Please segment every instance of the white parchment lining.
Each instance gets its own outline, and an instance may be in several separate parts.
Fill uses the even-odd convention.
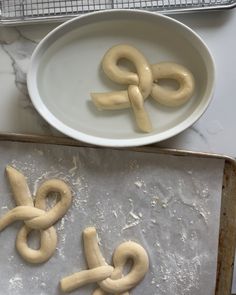
[[[210,295],[214,293],[218,245],[219,223],[224,160],[163,155],[105,149],[66,147],[53,145],[1,142],[0,149],[0,217],[15,205],[5,173],[5,165],[10,164],[21,171],[27,178],[32,194],[36,192],[37,188],[44,180],[57,177],[65,180],[73,189],[73,205],[64,218],[56,225],[59,243],[55,255],[45,264],[33,266],[23,261],[16,251],[14,246],[16,234],[22,223],[15,223],[0,233],[0,272],[1,294],[10,295],[55,295],[62,294],[58,287],[59,280],[63,277],[86,268],[82,244],[82,231],[87,226],[96,226],[99,237],[101,250],[109,263],[114,249],[121,242],[128,240],[138,241],[147,251],[150,259],[150,271],[140,285],[131,292],[131,294],[144,295]],[[96,287],[91,285],[71,293],[87,295]]]

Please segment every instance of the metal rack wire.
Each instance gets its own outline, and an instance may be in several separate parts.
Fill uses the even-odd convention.
[[[119,9],[143,9],[151,11],[156,11],[168,13],[173,12],[178,12],[198,10],[232,8],[236,6],[236,0],[0,0],[0,23],[5,24],[30,22],[47,21],[52,20],[67,19],[76,15],[101,10],[118,8]]]

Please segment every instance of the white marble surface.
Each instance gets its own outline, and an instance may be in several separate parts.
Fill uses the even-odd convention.
[[[186,24],[196,31],[206,42],[213,54],[216,62],[217,78],[214,98],[208,109],[196,124],[178,136],[162,143],[160,145],[166,147],[190,149],[190,150],[221,153],[236,157],[236,140],[234,137],[236,133],[236,73],[235,69],[236,65],[236,10],[220,12],[185,14],[179,15],[174,17]],[[38,41],[52,29],[55,25],[22,26],[7,28],[0,27],[0,91],[1,95],[0,102],[0,132],[36,133],[37,134],[57,134],[57,132],[46,123],[36,112],[32,106],[26,90],[25,78],[30,56]],[[236,276],[233,290],[236,292]]]

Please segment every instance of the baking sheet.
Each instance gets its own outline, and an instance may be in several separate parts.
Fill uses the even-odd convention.
[[[58,285],[61,278],[80,270],[86,269],[81,238],[82,230],[87,226],[96,226],[100,240],[100,247],[106,259],[110,261],[114,248],[124,240],[134,240],[143,245],[148,252],[150,260],[150,270],[141,284],[131,292],[131,294],[190,295],[213,295],[215,287],[221,192],[224,160],[174,156],[103,149],[68,147],[52,145],[9,142],[2,142],[0,146],[0,181],[1,187],[0,216],[12,208],[14,204],[4,170],[8,163],[22,171],[27,178],[31,191],[34,195],[37,188],[44,180],[55,177],[63,179],[69,183],[73,191],[73,205],[65,217],[56,225],[59,241],[56,253],[47,263],[35,267],[24,262],[15,250],[14,245],[16,234],[21,223],[13,224],[0,234],[1,252],[0,258],[1,288],[3,294],[18,295],[36,294],[41,295],[61,295]],[[91,285],[71,293],[89,295],[94,286]]]

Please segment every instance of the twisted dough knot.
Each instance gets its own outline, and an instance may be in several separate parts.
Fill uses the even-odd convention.
[[[190,71],[189,71],[184,67],[176,63],[164,62],[150,65],[143,54],[133,47],[128,45],[117,45],[108,50],[104,56],[102,62],[102,66],[105,73],[111,80],[119,84],[129,85],[127,91],[117,91],[106,93],[91,93],[92,100],[98,109],[110,110],[127,108],[132,107],[139,129],[145,132],[152,132],[152,125],[148,114],[144,106],[144,100],[150,95],[158,102],[166,106],[173,107],[182,105],[193,95],[194,87],[194,79]],[[180,87],[176,90],[169,90],[156,83],[163,79],[169,79],[176,80]],[[118,64],[120,59],[126,59],[134,64],[137,73],[131,72],[120,68]]]
[[[63,181],[55,179],[45,181],[39,188],[36,194],[35,205],[32,198],[24,175],[19,172],[15,169],[7,165],[6,171],[15,200],[17,207],[6,213],[0,220],[0,231],[4,230],[7,226],[16,221],[20,220],[24,221],[24,225],[18,232],[16,240],[16,247],[20,255],[27,261],[31,263],[41,263],[47,261],[52,256],[55,251],[57,243],[57,235],[53,226],[67,211],[71,204],[71,193],[69,188]],[[31,249],[27,244],[27,237],[32,230],[39,230],[41,242],[38,250]],[[60,199],[53,208],[46,212],[46,199],[50,192],[59,193]]]
[[[136,243],[131,241],[123,243],[117,247],[113,255],[113,261],[114,267],[108,265],[102,255],[98,245],[96,229],[94,228],[86,228],[83,234],[85,254],[89,270],[82,271],[62,279],[60,283],[62,291],[69,292],[89,283],[96,283],[100,286],[93,293],[93,295],[104,295],[108,294],[125,295],[129,295],[128,291],[135,287],[144,277],[148,270],[149,266],[149,261],[148,256],[143,247]],[[128,274],[123,277],[123,270],[128,260],[132,260],[133,264]]]

